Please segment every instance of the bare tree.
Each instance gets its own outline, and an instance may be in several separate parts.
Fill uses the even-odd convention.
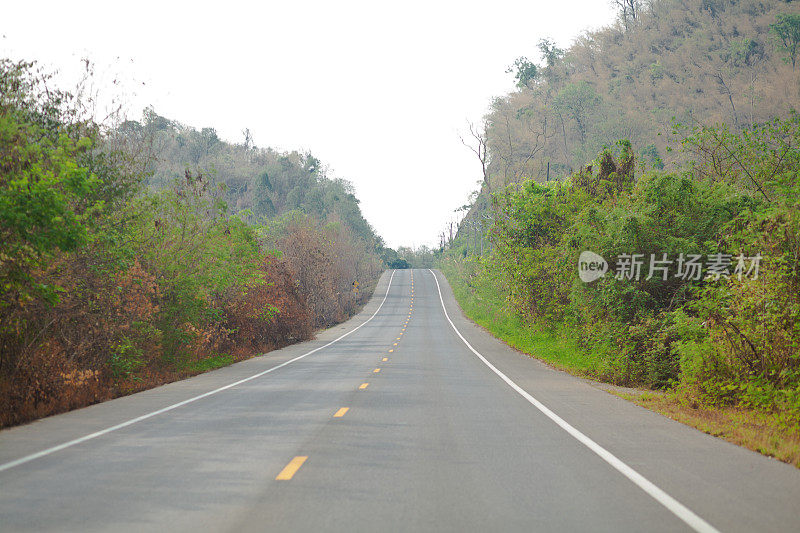
[[[641,0],[612,0],[612,4],[617,8],[625,30],[627,32],[630,26],[636,22],[641,8]]]
[[[526,176],[531,177],[528,166],[531,162],[544,148],[548,139],[553,135],[548,133],[546,113],[539,116],[537,114],[516,112],[513,117],[508,109],[504,113],[502,149],[499,145],[495,152],[497,156],[503,163],[503,173],[504,181],[508,184],[509,172],[514,183]],[[541,123],[537,124],[533,117],[541,118]],[[519,124],[521,128],[513,128],[514,124]]]
[[[242,132],[244,139],[244,147],[246,151],[249,151],[252,147],[253,149],[253,138],[249,128],[243,128]]]
[[[472,140],[468,143],[463,136],[459,136],[462,144],[471,150],[477,157],[481,163],[483,182],[488,192],[491,192],[491,184],[489,179],[488,170],[487,135],[486,136],[487,126],[486,122],[483,123],[483,131],[480,131],[471,121],[469,124],[469,130]]]
[[[738,129],[739,125],[738,116],[734,102],[733,98],[733,94],[728,84],[725,80],[721,69],[714,74],[714,76],[718,83],[720,92],[728,97],[729,103],[731,107],[735,127]]]
[[[439,248],[443,250],[446,248],[447,244],[447,236],[445,231],[441,231],[439,234]]]

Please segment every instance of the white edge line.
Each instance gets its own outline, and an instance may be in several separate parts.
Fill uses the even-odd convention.
[[[383,299],[374,313],[363,323],[332,341],[322,346],[316,348],[304,354],[251,376],[194,397],[182,401],[104,429],[12,461],[0,465],[0,472],[4,471],[79,444],[107,434],[175,409],[234,387],[241,384],[255,379],[302,359],[331,345],[350,335],[371,321],[381,309],[387,298],[396,270],[393,270]]]
[[[544,414],[573,437],[592,451],[684,522],[696,531],[706,533],[719,533],[719,531],[699,516],[629,466],[610,452],[568,423],[523,389],[493,365],[471,345],[457,329],[446,310],[437,276],[432,270],[427,269],[434,277],[442,306],[445,316],[455,332],[468,348],[487,366],[513,389]]]

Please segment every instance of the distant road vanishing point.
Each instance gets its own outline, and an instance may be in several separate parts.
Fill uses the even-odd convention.
[[[707,435],[642,408],[512,350],[463,317],[442,274],[428,270],[386,271],[365,309],[348,322],[320,333],[316,339],[172,384],[0,432],[0,531],[778,531],[800,531],[800,470]]]

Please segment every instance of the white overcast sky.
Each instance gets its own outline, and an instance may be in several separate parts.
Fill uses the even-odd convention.
[[[0,13],[0,56],[39,61],[46,67],[59,70],[64,80],[75,80],[84,56],[94,61],[103,93],[124,96],[129,117],[139,119],[143,108],[152,104],[158,113],[195,127],[214,127],[223,139],[241,143],[243,128],[250,128],[256,144],[284,150],[309,150],[329,166],[332,175],[353,182],[366,218],[390,246],[431,244],[480,180],[480,165],[458,139],[469,121],[480,121],[492,98],[513,90],[513,76],[504,71],[521,54],[538,60],[536,42],[546,36],[565,48],[580,32],[610,23],[614,15],[609,0],[511,1],[418,1],[386,2],[287,0],[280,2],[168,2],[5,1]]]

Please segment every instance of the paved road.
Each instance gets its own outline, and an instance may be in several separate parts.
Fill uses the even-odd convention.
[[[345,324],[321,333],[317,339],[178,383],[0,432],[0,531],[382,531],[694,531],[800,531],[800,470],[718,440],[634,405],[510,350],[462,317],[442,274],[424,270],[386,272],[365,310]]]

